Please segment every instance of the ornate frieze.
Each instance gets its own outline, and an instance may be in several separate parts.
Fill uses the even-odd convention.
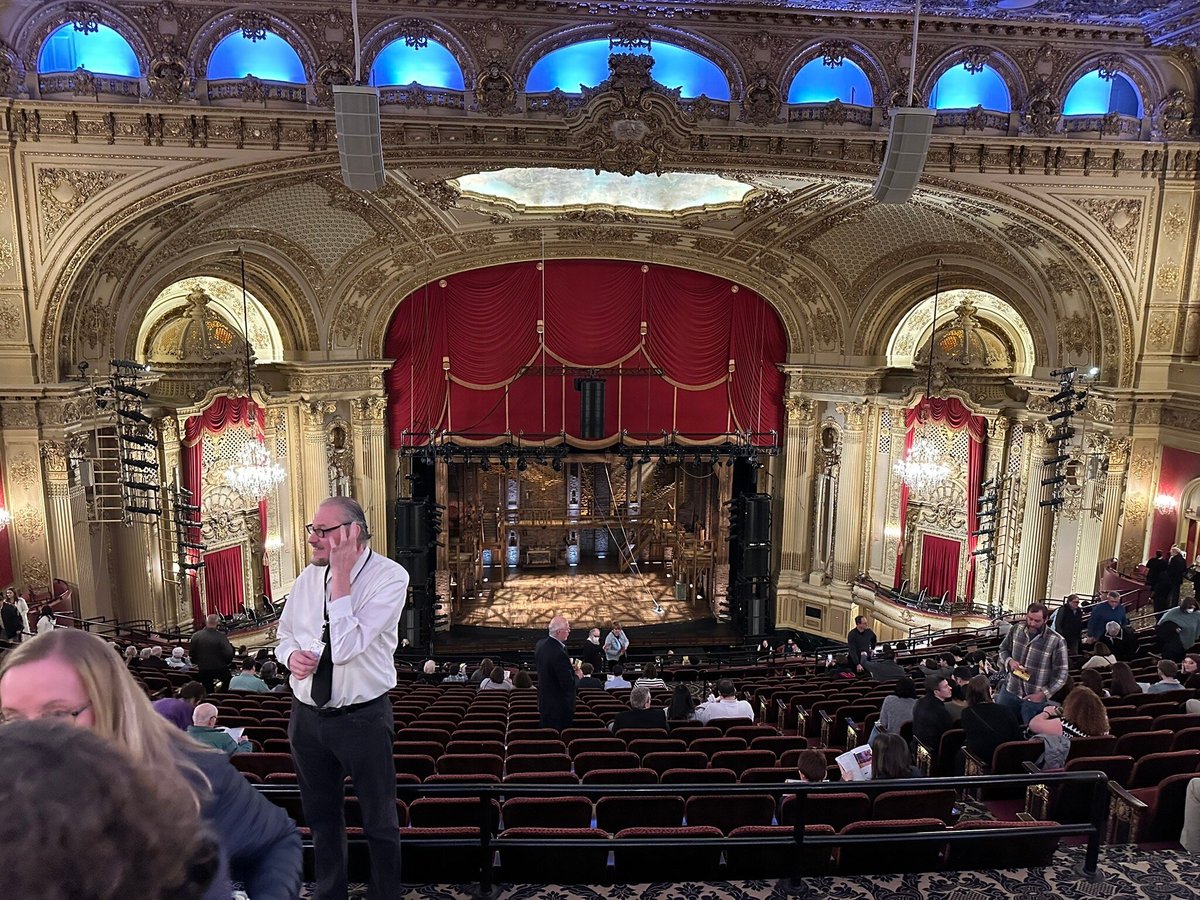
[[[36,171],[37,191],[44,243],[49,244],[67,219],[95,195],[122,180],[126,174],[121,172],[91,169],[44,167]]]

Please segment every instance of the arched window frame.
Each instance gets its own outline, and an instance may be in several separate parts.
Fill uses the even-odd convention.
[[[479,67],[470,49],[457,33],[435,21],[426,19],[420,20],[410,19],[400,22],[394,21],[384,23],[366,35],[362,43],[362,73],[366,79],[381,52],[395,41],[416,33],[442,45],[457,62],[461,70],[464,84],[464,93],[474,89]],[[422,85],[437,90],[459,91],[454,88],[440,88],[436,86]]]
[[[1155,75],[1139,66],[1130,58],[1123,58],[1114,71],[1129,78],[1139,92],[1142,108],[1142,118],[1151,115],[1155,102],[1155,98],[1162,96],[1164,89]],[[1058,85],[1061,102],[1065,103],[1066,96],[1078,80],[1085,75],[1100,68],[1102,63],[1109,62],[1106,58],[1107,54],[1094,54],[1087,57],[1065,72]]]
[[[656,41],[694,52],[708,60],[720,69],[728,81],[731,98],[745,96],[747,77],[736,57],[729,49],[713,41],[682,30],[652,26],[646,26],[652,42]],[[514,83],[524,92],[531,69],[540,59],[557,50],[588,41],[609,39],[618,28],[617,23],[610,22],[571,27],[542,36],[523,48],[514,65]],[[612,52],[622,52],[616,48]]]
[[[845,59],[854,62],[865,74],[873,95],[871,104],[855,104],[866,106],[881,106],[886,104],[888,79],[887,74],[877,58],[856,44],[851,44],[845,48]],[[806,47],[793,57],[784,68],[781,86],[781,97],[785,103],[793,83],[801,70],[814,60],[822,58],[825,41],[818,41]]]
[[[242,29],[236,18],[227,12],[212,19],[199,29],[189,49],[190,59],[202,61],[204,76],[206,79],[208,63],[216,47],[225,37]],[[271,12],[266,17],[269,30],[287,42],[298,55],[304,68],[305,84],[312,84],[317,66],[317,56],[306,35],[291,22]]]
[[[72,24],[78,14],[71,11],[73,4],[68,2],[60,2],[46,5],[28,19],[14,42],[26,72],[38,74],[38,58],[45,41],[63,25]],[[151,60],[150,44],[145,33],[131,20],[118,11],[107,7],[101,7],[99,23],[111,28],[123,37],[132,49],[140,70],[139,78],[144,78]],[[126,78],[134,76],[110,76],[117,78]]]
[[[297,49],[287,40],[286,36],[270,31],[268,33],[282,41],[294,52],[301,66],[302,81],[285,81],[273,78],[269,78],[255,71],[253,64],[247,63],[248,73],[266,82],[285,84],[306,84],[311,83],[311,77],[302,57]],[[211,52],[203,61],[204,69],[204,77],[211,81],[216,80],[225,81],[242,79],[246,77],[247,73],[235,74],[211,75],[210,70],[213,57],[219,47],[232,38],[236,37],[239,33],[239,29],[234,29],[215,42]]]
[[[986,49],[989,55],[985,65],[990,68],[998,75],[1008,91],[1010,108],[1006,110],[988,110],[986,106],[985,111],[1009,114],[1018,111],[1023,107],[1028,93],[1028,87],[1020,70],[1011,59],[994,48],[958,48],[943,55],[932,64],[926,76],[920,80],[922,96],[926,105],[932,107],[932,96],[934,88],[944,74],[967,61],[973,50]]]

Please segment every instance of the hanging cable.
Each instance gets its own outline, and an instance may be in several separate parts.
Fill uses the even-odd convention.
[[[917,52],[919,23],[921,8],[921,0],[916,0],[915,4],[914,13],[912,47],[910,63],[910,73],[907,97],[907,107],[911,108],[913,105],[915,82],[915,76],[917,64]]]
[[[358,16],[358,7],[357,0],[351,0],[351,12],[353,35],[355,62],[355,78],[354,83],[357,85],[361,83],[361,57],[360,34]]]

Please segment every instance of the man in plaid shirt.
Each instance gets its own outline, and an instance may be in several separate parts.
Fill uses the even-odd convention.
[[[999,660],[1009,674],[1005,684],[996,697],[996,702],[1013,710],[1025,725],[1046,706],[1048,701],[1066,682],[1068,675],[1068,657],[1066,644],[1062,636],[1048,626],[1049,611],[1043,603],[1034,603],[1028,608],[1025,627],[1013,627],[1000,645]]]

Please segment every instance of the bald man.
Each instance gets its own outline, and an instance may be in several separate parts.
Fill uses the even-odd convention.
[[[570,633],[570,623],[563,616],[555,616],[549,623],[547,636],[539,641],[535,650],[535,660],[538,676],[537,689],[541,727],[561,729],[572,726],[576,700],[576,679],[565,645]]]
[[[217,727],[218,711],[215,705],[205,702],[197,705],[193,713],[193,725],[188,727],[187,732],[193,739],[223,751],[229,755],[246,752],[251,752],[253,748],[249,739],[243,738],[236,740],[222,728]]]

